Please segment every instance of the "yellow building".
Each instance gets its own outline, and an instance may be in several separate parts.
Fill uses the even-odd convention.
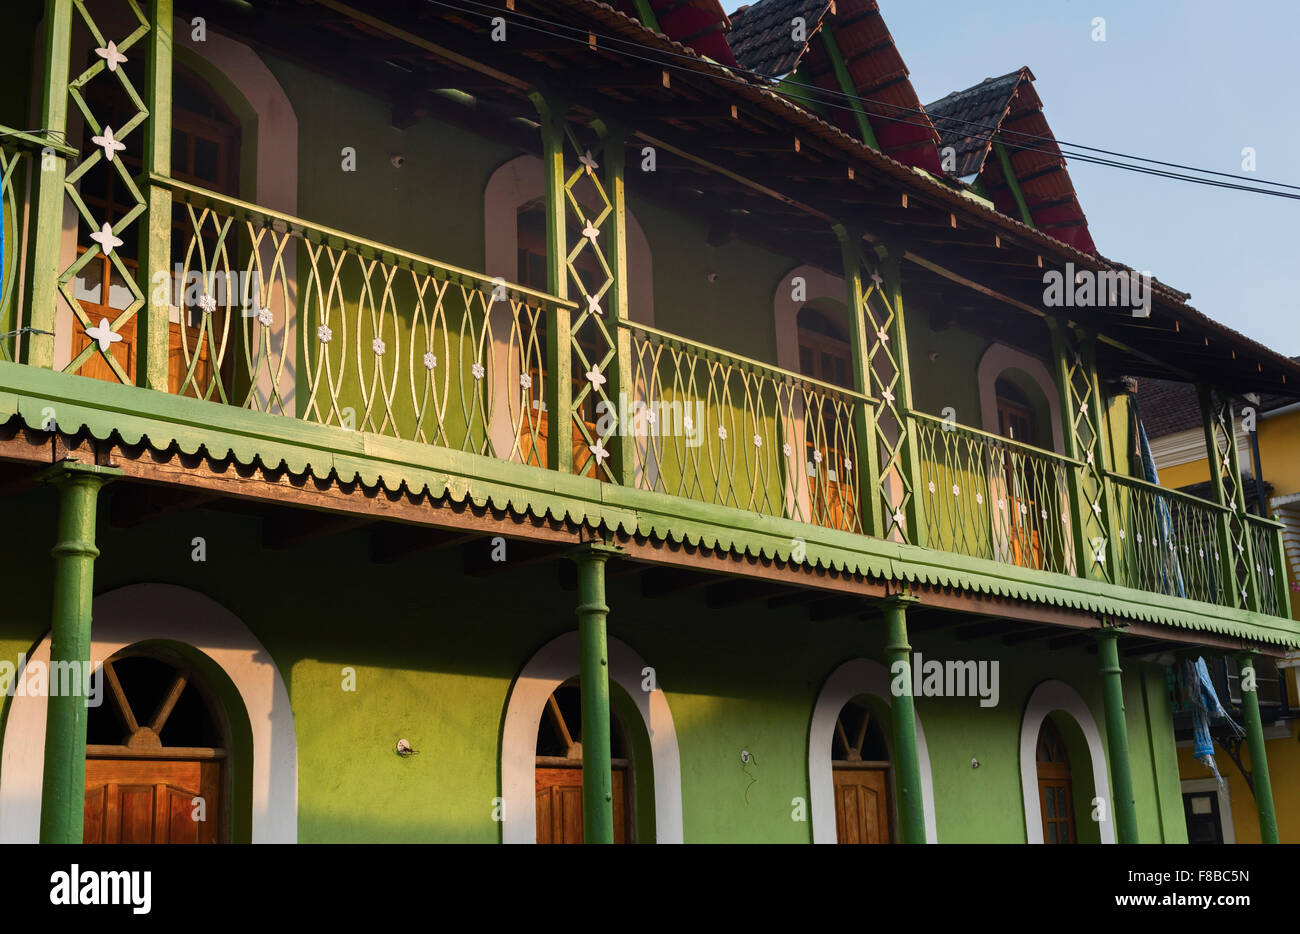
[[[1300,619],[1300,472],[1300,404],[1266,396],[1243,399],[1237,408],[1237,450],[1241,453],[1240,468],[1247,507],[1252,513],[1269,515],[1287,525],[1284,538],[1292,617]],[[1178,732],[1179,770],[1190,840],[1259,843],[1260,837],[1253,796],[1241,770],[1251,770],[1249,752],[1244,744],[1232,752],[1239,756],[1240,768],[1215,730],[1215,757],[1226,786],[1221,789],[1208,768],[1193,758],[1191,741]],[[1186,384],[1144,379],[1138,390],[1138,405],[1162,486],[1192,492],[1211,489],[1202,414],[1194,386]],[[1300,843],[1300,681],[1296,680],[1300,653],[1292,653],[1274,668],[1266,659],[1259,664],[1260,698],[1280,841]],[[1236,704],[1236,669],[1213,671],[1222,703],[1231,710]]]

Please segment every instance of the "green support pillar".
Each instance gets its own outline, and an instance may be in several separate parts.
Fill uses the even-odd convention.
[[[1119,662],[1117,642],[1118,633],[1113,629],[1104,629],[1098,639],[1100,672],[1102,680],[1110,771],[1113,794],[1111,813],[1115,822],[1117,843],[1138,843],[1137,822],[1123,694],[1122,671]]]
[[[915,598],[903,594],[887,599],[884,605],[887,641],[885,651],[891,679],[892,693],[891,711],[899,813],[899,830],[903,843],[926,843],[926,836],[919,755],[916,735],[916,719],[913,694],[911,648],[907,637],[906,610],[908,605],[917,602]]]
[[[54,331],[59,300],[58,283],[65,197],[66,156],[53,148],[47,157],[37,157],[36,162],[42,169],[34,174],[34,186],[31,251],[28,264],[30,283],[25,324],[41,333],[28,333],[22,343],[22,359],[29,365],[50,368],[54,365]],[[43,95],[40,119],[42,135],[62,141],[66,133],[71,35],[73,0],[47,0],[45,16]]]
[[[573,556],[578,570],[580,658],[580,676],[583,786],[583,823],[584,843],[614,843],[611,760],[609,671],[606,626],[608,607],[605,602],[605,563],[610,555],[618,553],[618,548],[592,543],[584,547]]]
[[[41,843],[82,843],[83,831],[88,684],[83,676],[89,673],[93,590],[93,563],[99,553],[95,543],[98,490],[107,482],[122,472],[118,470],[64,461],[45,473],[46,481],[60,489],[58,540],[53,548],[54,582],[50,668],[50,687],[45,741],[40,833]],[[74,685],[72,692],[52,690],[56,670],[62,672],[62,685]]]
[[[1268,844],[1277,844],[1279,840],[1264,739],[1254,678],[1254,662],[1251,653],[1243,653],[1238,658],[1241,681],[1241,706],[1250,755],[1252,788],[1257,810],[1261,842]],[[1246,690],[1247,672],[1250,672],[1251,689]]]

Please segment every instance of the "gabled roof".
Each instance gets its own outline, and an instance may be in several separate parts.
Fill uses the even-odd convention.
[[[723,65],[734,67],[738,64],[727,39],[727,31],[733,26],[718,0],[647,0],[664,35]],[[626,15],[640,21],[636,0],[615,0],[613,6]]]
[[[977,175],[998,210],[1014,218],[1021,214],[993,146],[994,133],[1001,139],[1036,228],[1085,253],[1097,253],[1060,149],[1043,114],[1043,105],[1033,86],[1034,76],[1027,66],[1006,75],[988,79],[929,104],[926,108],[941,137],[940,147],[953,147],[958,161],[952,174],[962,179]]]
[[[908,77],[909,72],[880,14],[876,0],[763,0],[735,12],[729,42],[742,68],[775,80],[799,71],[797,77],[828,93],[810,93],[798,102],[856,138],[860,135],[854,112],[838,80],[824,40],[817,33],[828,28],[849,73],[849,77],[881,149],[898,161],[937,173],[941,171],[937,146],[939,139]],[[804,19],[804,42],[793,39],[795,17]],[[787,88],[791,96],[800,96],[797,88]]]

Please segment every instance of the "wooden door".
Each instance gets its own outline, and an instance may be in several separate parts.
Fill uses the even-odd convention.
[[[1045,842],[1053,844],[1076,843],[1070,764],[1064,743],[1055,725],[1048,718],[1040,731],[1037,749],[1037,772],[1040,802]]]
[[[570,767],[537,767],[536,772],[536,801],[537,843],[579,844],[583,842],[582,771],[580,764]],[[612,784],[614,824],[614,843],[621,844],[628,842],[630,812],[626,792],[626,766],[615,766],[612,771]]]
[[[221,763],[215,760],[113,759],[87,759],[83,843],[189,843],[216,843],[221,822],[220,805]]]
[[[888,778],[886,770],[875,768],[852,768],[834,767],[833,772],[836,814],[837,841],[842,844],[886,844],[891,842]]]

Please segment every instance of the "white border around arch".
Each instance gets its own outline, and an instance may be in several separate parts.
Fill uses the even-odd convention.
[[[1099,729],[1085,702],[1074,688],[1062,681],[1048,680],[1037,685],[1029,699],[1022,720],[1020,738],[1020,768],[1027,843],[1040,844],[1045,843],[1038,786],[1036,751],[1038,736],[1043,722],[1049,713],[1060,710],[1072,717],[1081,730],[1087,743],[1091,764],[1094,794],[1103,796],[1109,806],[1112,801],[1108,779],[1107,760]],[[1100,822],[1099,828],[1102,844],[1114,843],[1113,807],[1107,807],[1107,820]]]
[[[184,643],[204,653],[225,672],[241,696],[252,730],[252,843],[291,843],[297,841],[297,745],[294,719],[286,687],[269,653],[245,625],[225,607],[201,593],[172,584],[133,584],[94,598],[91,657],[98,664],[129,645],[152,639]],[[12,701],[5,733],[0,770],[0,843],[38,842],[47,710],[46,697],[15,696]],[[50,636],[47,632],[27,661],[50,662]]]
[[[873,695],[892,707],[888,672],[884,665],[871,659],[859,658],[844,662],[829,675],[818,696],[810,725],[808,748],[808,768],[814,843],[836,843],[837,838],[832,767],[832,743],[836,720],[845,704],[859,695]],[[930,759],[921,720],[918,714],[916,721],[916,736],[921,780],[926,842],[937,843],[937,826]]]
[[[546,699],[565,681],[579,674],[579,634],[572,630],[547,643],[527,662],[511,689],[507,703],[501,746],[501,775],[504,812],[501,837],[504,843],[536,843],[535,773],[536,741]],[[612,637],[608,639],[609,679],[621,686],[634,701],[646,727],[650,742],[655,802],[656,843],[683,843],[683,831],[679,750],[672,717],[665,694],[660,687],[648,693],[641,690],[645,661],[626,644]]]
[[[1058,453],[1064,453],[1063,429],[1058,388],[1043,361],[1024,352],[995,341],[985,351],[980,358],[977,371],[982,423],[983,430],[996,435],[1001,433],[998,420],[996,382],[999,376],[1008,369],[1016,369],[1026,374],[1036,383],[1043,394],[1049,407],[1053,448]]]

